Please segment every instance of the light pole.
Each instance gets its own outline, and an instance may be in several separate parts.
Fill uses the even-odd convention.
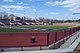
[[[10,23],[10,29],[11,27],[11,16],[9,16],[9,21],[10,19],[9,25]],[[10,8],[10,12],[12,9],[13,8]]]
[[[11,27],[11,16],[9,17],[10,21],[10,29]]]
[[[38,16],[36,16],[37,12],[35,12],[35,21],[37,18],[36,17]]]
[[[35,13],[35,17],[36,25],[38,21],[37,20],[37,14],[36,16],[37,12],[33,12]]]
[[[25,23],[25,9],[24,12],[23,20]]]

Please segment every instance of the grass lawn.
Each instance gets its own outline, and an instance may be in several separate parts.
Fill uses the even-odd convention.
[[[59,26],[47,25],[33,25],[29,26],[15,26],[15,28],[20,28],[33,29],[45,29],[47,31],[56,31],[68,29],[69,28],[73,28],[70,26]],[[0,32],[24,32],[24,30],[19,29],[15,29],[5,28],[0,28]]]
[[[14,29],[4,28],[0,28],[0,32],[25,32],[22,30]]]
[[[25,28],[32,29],[30,28],[35,29],[33,28],[38,29],[46,29],[48,31],[55,31],[60,30],[67,29],[71,26],[59,26],[47,25],[40,25],[36,26],[38,25],[35,25],[31,26],[18,26],[15,28]]]

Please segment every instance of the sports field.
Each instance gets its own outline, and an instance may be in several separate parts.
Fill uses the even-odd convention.
[[[70,28],[79,26],[80,25],[72,24],[56,24],[52,25],[30,25],[26,26],[28,25],[24,26],[15,26],[16,29],[4,28],[0,28],[0,32],[24,32],[24,30],[18,29],[16,28],[24,28],[25,30],[29,29],[27,30],[37,30],[50,31],[55,31],[62,30]]]
[[[25,32],[22,30],[15,29],[5,28],[0,28],[0,32]]]
[[[39,29],[40,31],[40,29],[48,31],[52,31],[65,29],[69,28],[69,26],[59,26],[47,25],[46,26],[42,25],[35,25],[33,26],[17,26],[17,28],[21,28],[32,29],[30,30],[35,29]]]

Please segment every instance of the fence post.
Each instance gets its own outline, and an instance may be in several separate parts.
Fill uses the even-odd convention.
[[[55,32],[55,42],[56,44],[57,38],[57,32]],[[56,49],[56,45],[54,44],[54,49]]]
[[[21,51],[23,51],[23,46],[21,46]]]
[[[4,51],[2,47],[1,50],[2,53]]]
[[[49,33],[47,33],[47,46],[49,46]]]
[[[42,50],[41,45],[40,46],[40,50]]]
[[[64,31],[63,41],[63,45],[65,41],[65,29]]]
[[[60,48],[60,38],[59,40],[59,44],[58,48]]]

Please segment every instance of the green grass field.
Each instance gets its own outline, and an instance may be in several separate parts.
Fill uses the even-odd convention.
[[[22,28],[35,29],[46,29],[48,31],[55,31],[60,30],[67,29],[71,26],[55,26],[51,25],[53,26],[49,25],[44,26],[46,25],[37,25],[39,26],[35,25],[33,26],[18,26],[15,28]]]
[[[0,32],[25,32],[22,30],[14,29],[4,28],[0,28]]]
[[[45,29],[47,31],[54,31],[63,30],[67,29],[71,27],[72,28],[71,26],[59,26],[47,25],[34,25],[32,26],[17,26],[14,28],[20,28],[33,29]],[[5,28],[0,28],[0,32],[24,32],[24,30],[19,29],[15,29]]]

